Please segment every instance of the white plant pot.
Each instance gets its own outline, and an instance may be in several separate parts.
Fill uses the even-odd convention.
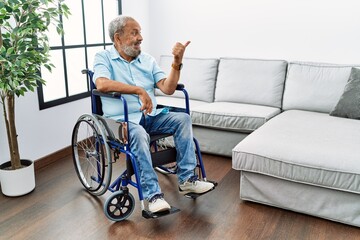
[[[35,176],[34,165],[33,161],[27,160],[21,160],[21,162],[24,167],[16,170],[4,170],[4,168],[11,166],[11,162],[7,162],[1,165],[0,166],[0,181],[2,193],[7,196],[12,197],[21,196],[26,194],[34,190],[35,186]]]

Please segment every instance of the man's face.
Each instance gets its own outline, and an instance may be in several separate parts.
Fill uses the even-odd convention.
[[[141,28],[139,24],[135,21],[130,20],[132,21],[128,21],[124,29],[123,35],[119,35],[119,41],[120,50],[125,54],[130,57],[134,58],[138,56],[139,55],[141,51],[141,47],[140,46],[143,39],[141,35]]]

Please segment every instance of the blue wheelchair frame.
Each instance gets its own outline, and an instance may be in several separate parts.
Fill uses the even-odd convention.
[[[129,185],[138,189],[138,196],[141,203],[142,216],[146,218],[155,218],[180,211],[177,208],[171,207],[170,211],[157,213],[151,213],[145,209],[144,201],[139,174],[136,163],[135,157],[130,149],[130,142],[128,113],[128,109],[126,100],[119,92],[114,92],[102,93],[97,90],[92,80],[94,72],[87,70],[83,70],[82,73],[87,74],[91,89],[91,95],[92,115],[86,114],[80,117],[74,128],[73,135],[73,154],[75,167],[80,180],[88,191],[94,195],[100,195],[104,193],[108,190],[113,193],[106,201],[104,205],[104,211],[107,217],[114,221],[120,221],[125,219],[130,216],[134,209],[135,202],[127,187]],[[97,165],[97,176],[91,176],[91,179],[101,185],[94,191],[84,182],[84,178],[80,164],[77,158],[79,158],[78,149],[78,144],[76,141],[77,129],[82,121],[89,121],[104,127],[102,131],[99,126],[91,126],[95,130],[100,130],[99,136],[96,140],[96,152],[100,152],[100,146],[110,147],[114,154],[114,162],[118,159],[120,153],[126,154],[126,170],[110,184],[111,174],[111,165],[113,162],[112,157],[108,155],[108,165],[101,166],[101,161],[100,157],[105,157],[101,154],[93,153],[92,156],[98,158]],[[113,133],[107,125],[105,120],[101,117],[102,113],[100,97],[106,97],[120,99],[122,102],[124,110],[124,122],[121,123],[121,139],[116,139]],[[165,166],[165,164],[176,162],[176,149],[172,147],[158,152],[157,141],[165,137],[172,136],[168,134],[159,135],[151,136],[150,144],[153,148],[152,157],[153,167],[165,174],[176,174],[176,170],[171,169]],[[198,141],[194,138],[195,149],[198,162],[196,168],[199,168],[199,177],[206,181],[206,175]],[[170,110],[177,111],[183,111],[190,115],[189,104],[189,95],[182,84],[178,84],[176,90],[183,92],[185,97],[185,109],[174,108],[170,107]],[[186,197],[195,199],[202,194],[187,193]],[[107,166],[110,175],[105,181],[109,181],[104,183],[105,170]],[[120,211],[124,208],[128,210],[125,213]],[[132,175],[135,175],[135,181],[132,180]],[[105,188],[97,191],[101,187]],[[121,202],[125,206],[120,206]]]

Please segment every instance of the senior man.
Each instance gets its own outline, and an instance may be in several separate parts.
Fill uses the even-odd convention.
[[[94,62],[94,81],[98,90],[102,92],[116,91],[122,93],[128,103],[129,115],[129,124],[130,146],[132,152],[135,156],[140,175],[140,182],[144,197],[149,203],[148,208],[150,212],[158,212],[168,210],[172,207],[166,201],[159,185],[157,176],[152,165],[149,146],[150,134],[172,133],[177,150],[177,174],[180,192],[184,194],[191,192],[201,194],[209,191],[214,188],[214,184],[199,180],[194,172],[197,163],[193,141],[191,118],[187,113],[169,112],[165,109],[156,109],[155,86],[166,94],[173,94],[179,80],[184,52],[190,41],[184,44],[176,43],[172,50],[173,60],[171,71],[168,76],[162,71],[152,56],[141,51],[141,44],[143,40],[139,23],[131,17],[121,15],[112,20],[109,25],[109,34],[113,44],[110,49],[102,51],[96,54]],[[119,105],[120,100],[102,98],[103,116],[118,120],[123,118],[123,110]]]

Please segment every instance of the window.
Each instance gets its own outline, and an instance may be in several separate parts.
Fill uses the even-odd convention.
[[[107,25],[113,18],[121,13],[121,0],[65,0],[66,3],[70,9],[71,13],[68,19],[64,18],[60,18],[63,24],[65,33],[64,36],[59,36],[56,31],[55,27],[49,31],[49,34],[51,62],[55,65],[51,73],[45,68],[41,69],[42,78],[46,80],[46,85],[40,85],[38,88],[38,97],[40,110],[84,98],[90,95],[87,76],[82,74],[81,70],[87,68],[91,69],[93,64],[93,60],[95,53],[113,44],[108,36]]]

